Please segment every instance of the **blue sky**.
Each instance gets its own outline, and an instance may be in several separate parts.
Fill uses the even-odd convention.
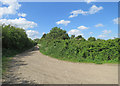
[[[77,35],[75,36],[82,35],[87,39],[88,37],[93,36],[97,38],[106,39],[111,39],[118,36],[118,21],[117,23],[118,15],[118,3],[116,2],[93,2],[89,3],[83,2],[19,2],[19,9],[15,9],[16,12],[14,14],[10,13],[5,15],[0,14],[2,15],[0,23],[6,22],[6,24],[12,24],[9,22],[15,23],[17,26],[25,29],[29,37],[33,39],[35,38],[39,38],[44,34],[42,33],[47,33],[54,27],[59,27],[62,29],[66,30],[69,35]],[[16,22],[17,20],[17,24]]]

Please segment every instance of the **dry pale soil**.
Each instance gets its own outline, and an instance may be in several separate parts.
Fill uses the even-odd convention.
[[[9,68],[9,71],[4,75],[3,76],[3,83],[25,84],[28,83],[45,84],[118,84],[118,65],[116,64],[101,64],[101,65],[89,63],[75,63],[64,61],[58,60],[42,54],[39,51],[37,47],[35,47],[31,49],[15,56],[13,59]]]

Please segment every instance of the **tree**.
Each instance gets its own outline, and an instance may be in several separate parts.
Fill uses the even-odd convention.
[[[45,39],[69,39],[69,37],[65,30],[63,30],[57,27],[53,27],[55,28],[52,28],[52,31],[51,29],[49,33],[45,35]]]
[[[83,38],[82,35],[78,35],[76,38],[76,39],[80,39]]]
[[[46,34],[43,34],[42,38],[45,38],[46,36]]]
[[[75,35],[71,35],[71,39],[75,38]]]
[[[38,43],[40,39],[36,38],[35,40],[34,38],[35,45],[37,45],[37,43]]]
[[[81,37],[81,41],[86,41],[86,39],[82,38]]]
[[[101,41],[103,39],[97,39],[97,41]]]
[[[65,34],[60,37],[61,40],[61,38],[65,40],[65,39],[69,39],[69,38],[68,34]]]
[[[96,41],[96,38],[94,37],[90,37],[89,36],[88,41]]]

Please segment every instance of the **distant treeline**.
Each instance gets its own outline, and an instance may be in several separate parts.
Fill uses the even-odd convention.
[[[34,46],[35,42],[34,44],[34,41],[27,37],[27,35],[24,29],[13,27],[15,26],[7,25],[2,25],[2,56],[5,57],[9,57],[16,54],[16,53],[21,52]]]
[[[85,39],[80,35],[76,37],[73,34],[70,38],[69,36],[66,32],[66,31],[56,27],[55,27],[48,33],[43,35],[41,39],[36,39],[36,42],[37,40],[40,48],[40,51],[45,54],[59,59],[71,61],[78,62],[87,62],[102,63],[117,63],[120,53],[119,47],[120,43],[120,38],[110,39],[109,40],[97,39],[93,37],[89,37],[88,40]]]

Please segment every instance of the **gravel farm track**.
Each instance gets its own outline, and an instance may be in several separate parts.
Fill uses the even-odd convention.
[[[42,84],[118,84],[118,64],[101,64],[85,63],[74,63],[66,61],[59,60],[45,55],[41,54],[38,48],[36,47],[33,48],[15,56],[12,61],[8,71],[4,76],[3,74],[3,83],[21,84],[31,83]]]

